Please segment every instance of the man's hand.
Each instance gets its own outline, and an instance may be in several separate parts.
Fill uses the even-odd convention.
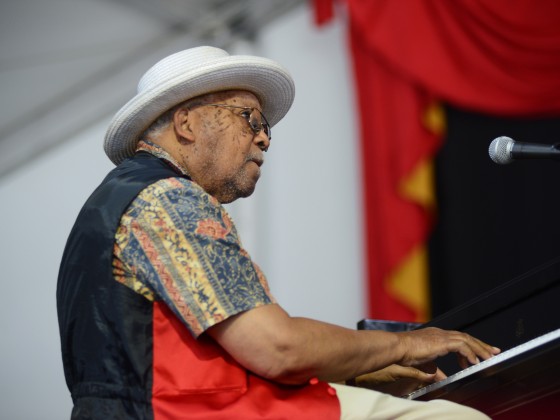
[[[485,360],[499,353],[500,349],[489,345],[465,333],[454,331],[449,331],[431,327],[397,334],[400,338],[400,346],[402,357],[398,363],[404,366],[417,366],[432,361],[438,357],[445,355],[452,352],[457,354],[460,367],[464,369],[470,365],[479,363],[480,359]]]
[[[393,395],[399,397],[410,393],[421,387],[443,379],[447,376],[441,372],[433,362],[427,364],[414,367],[410,367],[393,364],[383,369],[360,376],[353,381],[353,385],[360,387],[371,389]]]
[[[461,369],[465,369],[470,365],[479,363],[481,359],[485,360],[501,352],[498,348],[489,345],[467,334],[456,331],[448,331],[435,328],[427,328],[397,334],[401,340],[397,347],[402,351],[402,357],[398,363],[364,375],[359,376],[354,380],[357,386],[364,387],[397,396],[405,395],[423,386],[443,379],[447,376],[438,369],[434,362],[437,357],[456,352]]]

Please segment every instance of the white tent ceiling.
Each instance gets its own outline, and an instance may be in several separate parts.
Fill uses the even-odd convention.
[[[261,27],[306,0],[20,0],[14,1],[0,0],[0,142],[0,177],[20,168],[55,145],[72,138],[85,128],[115,112],[133,93],[135,84],[143,72],[159,59],[172,52],[196,45],[207,44],[226,48],[238,39],[255,39]]]

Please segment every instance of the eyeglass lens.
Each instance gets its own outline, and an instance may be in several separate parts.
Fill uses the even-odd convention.
[[[248,123],[252,131],[257,135],[263,130],[267,136],[270,141],[271,139],[271,128],[266,118],[262,112],[256,108],[242,107],[230,105],[222,104],[206,104],[206,106],[210,106],[228,108],[240,108],[245,110],[238,115],[243,117]]]
[[[257,135],[262,129],[270,140],[271,136],[271,132],[270,127],[266,120],[262,114],[258,109],[253,109],[249,115],[244,117],[246,117],[252,130]]]

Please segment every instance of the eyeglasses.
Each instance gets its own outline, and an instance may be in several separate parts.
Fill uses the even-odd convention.
[[[262,129],[267,136],[269,141],[271,140],[271,128],[265,116],[259,109],[251,107],[245,107],[222,104],[205,104],[205,106],[210,106],[228,108],[243,109],[244,111],[236,115],[243,117],[248,123],[251,129],[255,135],[258,135]]]

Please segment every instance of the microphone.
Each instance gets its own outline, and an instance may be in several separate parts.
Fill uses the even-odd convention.
[[[510,163],[514,160],[523,159],[560,159],[560,143],[552,145],[548,144],[530,143],[517,142],[510,138],[505,136],[501,136],[493,140],[489,147],[489,156],[495,163],[502,164],[506,164]]]

